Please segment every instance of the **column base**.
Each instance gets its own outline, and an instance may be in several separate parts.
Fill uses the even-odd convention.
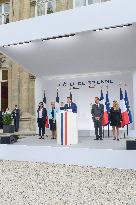
[[[27,132],[36,132],[36,128],[35,117],[31,115],[28,113],[23,113],[23,114],[20,119],[20,125],[19,132],[23,133],[24,131],[24,133]]]

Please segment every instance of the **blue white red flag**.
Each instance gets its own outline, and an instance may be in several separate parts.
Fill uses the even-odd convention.
[[[104,105],[104,113],[102,121],[102,126],[106,126],[109,122],[108,111],[107,113],[106,105],[103,93],[102,89],[101,92],[100,103]]]
[[[124,127],[124,126],[129,124],[129,117],[127,109],[124,98],[123,97],[123,93],[121,87],[120,90],[120,106],[122,118],[122,127]]]
[[[133,121],[132,114],[129,103],[128,95],[126,89],[125,92],[125,99],[124,97],[126,107],[128,112],[129,118],[129,123],[132,123]]]

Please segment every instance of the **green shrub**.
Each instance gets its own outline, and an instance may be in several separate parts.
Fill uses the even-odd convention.
[[[47,14],[49,14],[53,13],[53,10],[50,8],[47,9]]]
[[[11,125],[12,123],[12,115],[10,114],[4,114],[3,119],[3,124],[6,125]]]

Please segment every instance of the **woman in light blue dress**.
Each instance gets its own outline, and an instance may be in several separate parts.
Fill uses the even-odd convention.
[[[56,139],[57,138],[56,125],[56,113],[60,112],[59,111],[59,109],[55,107],[55,102],[51,102],[51,107],[48,111],[49,120],[50,128],[51,132],[52,130],[52,138],[50,139]]]

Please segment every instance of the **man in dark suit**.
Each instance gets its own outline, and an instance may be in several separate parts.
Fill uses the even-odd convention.
[[[12,114],[14,120],[15,132],[18,132],[19,130],[19,126],[20,114],[20,110],[16,104],[15,107],[11,114]]]
[[[71,109],[73,113],[77,113],[77,105],[74,103],[73,103],[71,98],[69,97],[67,97],[67,104],[65,104],[64,109],[66,110]]]
[[[95,104],[92,105],[92,111],[91,109],[92,118],[94,123],[95,131],[96,139],[94,140],[99,140],[99,137],[101,141],[102,139],[102,120],[104,112],[104,105],[99,103],[99,98],[97,97],[95,97]],[[99,129],[99,133],[98,135],[98,131]]]
[[[37,112],[38,114],[37,121],[39,129],[39,139],[44,139],[45,129],[45,125],[47,113],[46,107],[45,109],[42,101],[41,103],[40,101]]]

